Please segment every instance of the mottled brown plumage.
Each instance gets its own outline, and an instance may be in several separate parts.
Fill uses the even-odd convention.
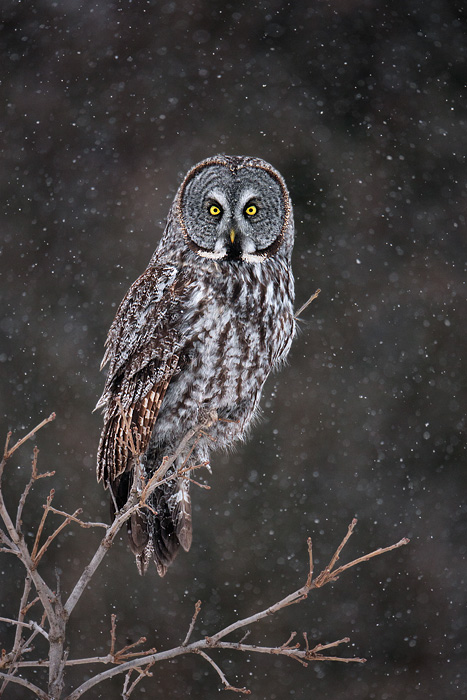
[[[118,509],[126,502],[132,483],[135,459],[140,460],[145,476],[150,479],[165,455],[173,454],[188,430],[205,421],[213,410],[219,418],[206,435],[201,435],[190,452],[180,455],[168,474],[168,481],[155,490],[147,508],[134,515],[129,524],[130,544],[142,573],[152,558],[162,576],[180,548],[189,549],[192,537],[188,469],[208,461],[211,448],[224,447],[243,437],[257,408],[263,384],[272,368],[286,358],[294,332],[293,305],[294,293],[290,262],[294,231],[291,204],[283,179],[270,165],[259,159],[218,155],[195,166],[184,179],[172,205],[163,237],[145,272],[131,287],[119,307],[108,335],[103,365],[108,364],[108,375],[98,407],[104,408],[104,425],[98,452],[97,478],[112,489]]]

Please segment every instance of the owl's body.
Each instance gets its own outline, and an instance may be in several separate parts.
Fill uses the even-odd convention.
[[[215,412],[218,419],[179,456],[161,485],[152,495],[148,506],[129,520],[130,544],[142,573],[152,557],[162,576],[181,546],[187,551],[191,543],[191,511],[189,491],[189,469],[209,462],[209,450],[227,447],[244,435],[256,411],[264,382],[272,369],[286,358],[294,333],[293,301],[294,293],[290,262],[293,239],[293,223],[290,201],[282,178],[271,166],[256,158],[217,156],[194,167],[185,178],[174,201],[163,238],[143,275],[134,283],[121,304],[109,333],[104,361],[110,365],[104,392],[98,406],[105,407],[104,427],[98,453],[98,478],[111,487],[118,509],[126,502],[132,483],[135,459],[140,459],[147,479],[161,464],[164,456],[173,454],[189,430],[204,423]],[[248,228],[254,218],[258,228]]]

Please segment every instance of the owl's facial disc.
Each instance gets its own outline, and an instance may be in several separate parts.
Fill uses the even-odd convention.
[[[185,238],[190,248],[201,257],[216,260],[262,262],[280,247],[289,215],[288,198],[285,188],[272,171],[257,167],[243,167],[234,171],[223,165],[215,163],[204,166],[188,180],[180,195],[180,217]]]

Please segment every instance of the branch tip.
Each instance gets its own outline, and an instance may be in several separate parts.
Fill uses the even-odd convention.
[[[317,298],[321,291],[321,289],[317,289],[309,298],[298,310],[294,315],[294,319],[295,317],[296,321],[299,317],[313,301]]]
[[[4,454],[4,460],[9,459],[14,452],[25,442],[29,439],[33,437],[39,430],[52,421],[56,419],[56,414],[54,412],[49,415],[49,417],[43,420],[34,428],[22,438],[17,441],[12,448],[8,449],[8,445],[13,431],[8,431]]]

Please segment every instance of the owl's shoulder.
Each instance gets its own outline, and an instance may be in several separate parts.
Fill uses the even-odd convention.
[[[171,311],[187,285],[184,273],[175,262],[163,260],[154,255],[146,269],[131,286],[119,306],[116,315],[108,333],[105,345],[105,352],[101,367],[109,364],[108,376],[115,375],[143,345],[166,331],[174,316]]]

